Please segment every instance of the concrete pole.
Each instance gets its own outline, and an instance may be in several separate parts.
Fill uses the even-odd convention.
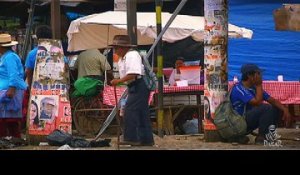
[[[163,64],[162,45],[162,40],[161,38],[158,42],[156,49],[157,57],[157,68],[158,88],[158,114],[157,118],[158,128],[158,134],[161,138],[164,135],[163,128],[164,113],[163,106]],[[156,17],[157,35],[158,35],[161,33],[162,29],[162,21],[161,17],[162,7],[162,1],[160,0],[155,0],[156,8]]]
[[[136,45],[137,45],[137,15],[136,17],[137,5],[136,7],[137,1],[135,0],[127,0],[127,32],[131,40],[131,44]]]
[[[53,39],[61,39],[61,22],[60,5],[60,0],[52,0],[51,3],[51,26],[53,34]]]
[[[205,30],[204,41],[204,63],[205,67],[204,100],[204,134],[205,140],[210,142],[215,141],[220,141],[221,139],[217,131],[215,125],[211,121],[214,117],[214,113],[217,106],[223,101],[224,97],[228,90],[228,77],[227,64],[228,60],[227,56],[228,34],[228,0],[205,0],[204,3]]]

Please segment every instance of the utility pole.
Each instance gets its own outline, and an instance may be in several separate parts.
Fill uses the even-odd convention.
[[[205,30],[204,41],[204,56],[205,74],[204,93],[205,99],[204,103],[205,107],[204,114],[204,134],[205,140],[211,142],[216,141],[220,141],[221,138],[217,131],[215,126],[211,121],[214,117],[214,113],[216,108],[224,99],[225,95],[228,91],[228,73],[227,64],[228,60],[227,56],[228,38],[228,0],[205,0],[204,3]]]
[[[137,11],[137,0],[127,0],[127,31],[129,36],[131,40],[131,44],[136,45],[137,45]]]
[[[30,9],[28,11],[29,15],[28,17],[28,21],[26,25],[26,29],[25,38],[21,52],[21,56],[22,60],[26,61],[25,59],[28,51],[28,47],[30,42],[30,38],[32,29],[33,21],[35,20],[33,20],[35,9],[35,0],[31,0],[30,5]]]
[[[164,133],[163,128],[164,115],[163,104],[163,65],[162,44],[162,40],[161,38],[158,42],[156,49],[157,59],[157,68],[158,88],[158,114],[157,118],[158,128],[158,136],[163,137]],[[156,10],[156,20],[157,36],[161,33],[162,29],[162,21],[161,17],[162,9],[162,0],[155,0]]]
[[[51,26],[53,35],[53,39],[61,39],[61,22],[60,5],[60,0],[52,0],[51,3]]]

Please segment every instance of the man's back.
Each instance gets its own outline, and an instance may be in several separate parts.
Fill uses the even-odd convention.
[[[99,50],[95,49],[91,49],[89,50],[83,51],[78,57],[78,59],[75,66],[78,68],[78,78],[89,75],[97,75],[102,76],[105,70],[110,70],[111,68],[105,56],[101,54]]]

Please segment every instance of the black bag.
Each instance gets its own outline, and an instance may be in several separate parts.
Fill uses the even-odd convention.
[[[90,142],[82,138],[73,138],[70,143],[69,146],[73,147],[74,148],[79,148],[77,147],[82,148],[90,147]]]
[[[73,139],[72,135],[71,135],[60,130],[56,129],[57,130],[54,130],[51,134],[46,137],[47,141],[48,141],[49,145],[54,146],[61,146],[66,144],[70,144],[72,139]]]

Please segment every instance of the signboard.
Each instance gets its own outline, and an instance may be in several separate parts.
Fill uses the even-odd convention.
[[[214,117],[216,108],[224,99],[228,86],[228,73],[227,64],[228,60],[227,55],[228,33],[228,0],[212,0],[208,1],[204,1],[205,22],[204,51],[204,65],[205,71],[204,75],[205,79],[204,88],[204,131],[216,131],[216,127],[211,121]]]
[[[36,57],[36,63],[33,75],[33,81],[30,94],[29,110],[28,114],[29,124],[29,135],[48,135],[54,131],[52,130],[58,129],[62,130],[66,132],[71,133],[72,129],[72,123],[71,110],[69,98],[69,72],[66,68],[61,42],[58,40],[43,39],[38,41],[38,49]]]
[[[278,30],[287,30],[296,31],[300,31],[300,4],[283,4],[283,7],[274,10],[273,13],[274,20],[275,24],[275,29]]]
[[[128,10],[126,9],[127,5],[126,4],[126,0],[114,0],[114,11],[124,11]]]

